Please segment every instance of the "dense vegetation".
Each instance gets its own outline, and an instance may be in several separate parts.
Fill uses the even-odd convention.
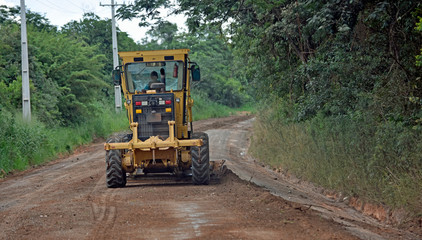
[[[0,177],[15,169],[24,169],[30,165],[39,164],[62,153],[69,152],[76,146],[89,142],[95,137],[105,137],[111,133],[128,127],[125,113],[116,114],[113,109],[114,95],[110,74],[112,69],[111,24],[110,20],[104,20],[92,13],[86,13],[80,21],[72,21],[63,26],[60,30],[40,14],[28,11],[27,15],[31,97],[33,123],[27,124],[21,121],[21,88],[20,25],[18,21],[19,9],[0,6]],[[174,47],[182,48],[191,47],[196,50],[191,59],[205,65],[202,69],[205,77],[208,73],[217,72],[209,79],[196,86],[205,92],[198,95],[197,104],[194,110],[196,119],[228,115],[234,110],[229,107],[239,107],[243,98],[242,94],[237,93],[236,99],[232,100],[232,95],[219,90],[228,84],[224,81],[228,75],[227,71],[216,71],[215,66],[210,63],[215,60],[200,56],[199,49],[206,46],[215,52],[214,56],[223,64],[230,60],[230,53],[222,41],[214,39],[211,35],[201,36],[177,35],[177,28],[170,31],[155,28],[148,33],[151,40],[142,44],[137,43],[124,32],[118,31],[118,47],[120,51],[127,51]],[[173,41],[169,36],[162,35],[160,31],[176,37]],[[208,96],[212,97],[214,104],[208,104]],[[225,94],[230,99],[226,99],[218,93]],[[234,91],[232,88],[224,91]]]
[[[232,54],[233,74],[261,105],[255,129],[254,142],[252,150],[256,156],[273,165],[292,172],[299,176],[330,188],[393,207],[405,207],[421,215],[422,181],[422,59],[421,54],[422,40],[422,4],[416,0],[361,1],[315,0],[220,0],[206,1],[178,0],[176,5],[172,5],[172,1],[159,0],[153,1],[138,0],[118,11],[123,18],[156,16],[161,7],[167,7],[178,13],[184,13],[188,18],[187,24],[192,33],[202,33],[204,29],[218,28]],[[160,19],[154,19],[157,26],[161,23]]]

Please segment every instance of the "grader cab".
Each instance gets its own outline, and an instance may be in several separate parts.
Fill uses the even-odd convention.
[[[145,51],[119,52],[122,65],[112,71],[115,84],[121,85],[125,100],[124,105],[127,112],[131,133],[121,135],[109,138],[104,146],[106,151],[106,182],[108,187],[125,187],[127,175],[144,175],[156,173],[170,173],[176,175],[191,175],[194,184],[208,184],[210,180],[208,134],[200,132],[194,132],[192,124],[192,112],[193,100],[191,96],[191,82],[200,80],[200,71],[198,65],[190,61],[188,57],[188,49]]]

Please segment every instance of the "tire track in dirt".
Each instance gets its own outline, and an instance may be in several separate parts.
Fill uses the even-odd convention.
[[[87,200],[90,202],[92,218],[94,223],[93,229],[88,237],[90,239],[96,239],[100,235],[108,235],[108,231],[113,228],[116,219],[117,213],[117,208],[114,203],[115,201],[116,193],[107,188],[104,192],[105,178],[104,174],[97,182],[94,188],[91,193],[87,196]]]

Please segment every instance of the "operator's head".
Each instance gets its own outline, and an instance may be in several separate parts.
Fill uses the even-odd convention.
[[[158,78],[158,73],[156,71],[152,71],[150,76],[152,80],[157,80]]]

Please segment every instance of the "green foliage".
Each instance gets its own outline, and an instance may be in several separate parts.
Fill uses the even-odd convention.
[[[202,78],[200,82],[193,85],[194,91],[205,93],[208,99],[230,107],[240,107],[246,102],[250,100],[247,90],[247,85],[237,73],[235,67],[233,54],[231,48],[226,43],[224,38],[217,32],[215,28],[210,28],[197,35],[197,39],[188,39],[187,43],[192,42],[190,46],[192,50],[190,57],[192,62],[197,62],[201,68],[201,74]]]
[[[194,105],[192,110],[193,114],[194,121],[203,119],[214,118],[224,117],[232,115],[234,113],[234,109],[232,109],[226,106],[213,101],[212,101],[202,94],[194,94],[193,97],[194,101]]]
[[[111,19],[102,19],[93,13],[85,13],[80,21],[72,21],[66,24],[62,27],[61,32],[69,38],[74,39],[77,41],[90,46],[96,46],[96,54],[104,54],[106,58],[110,60],[113,59],[112,52],[112,42]],[[118,51],[132,51],[139,50],[139,45],[134,42],[134,40],[129,37],[128,34],[117,29]],[[113,61],[107,61],[102,72],[104,75],[108,75],[113,69]]]
[[[65,35],[58,32],[42,17],[32,12],[28,18],[28,33],[29,51],[30,56],[29,60],[31,87],[31,100],[33,111],[40,116],[41,121],[50,125],[68,125],[80,123],[90,117],[95,110],[92,104],[102,99],[103,88],[111,88],[104,81],[107,77],[102,73],[106,60],[105,55],[99,54],[98,46],[89,46],[84,43],[69,38]],[[1,103],[5,109],[10,109],[20,108],[21,104],[20,98],[21,94],[20,61],[20,30],[17,23],[11,19],[2,24],[0,30],[1,54],[0,63],[1,67],[0,80],[3,86],[0,98],[7,100]]]
[[[160,8],[165,7],[171,7],[172,3],[168,0],[138,0],[118,8],[117,12],[117,16],[123,19],[128,19],[137,18],[141,19],[139,26],[142,27],[151,25],[151,21],[154,25],[161,20],[159,16],[160,14]]]
[[[151,27],[151,28],[147,33],[152,39],[151,43],[149,43],[150,46],[152,43],[159,44],[162,49],[168,49],[169,45],[173,44],[174,39],[178,31],[177,24],[171,23],[167,21],[161,21],[156,25]]]
[[[256,107],[250,103],[244,104],[240,107],[233,108],[216,102],[209,99],[201,93],[194,93],[192,97],[194,98],[193,115],[194,121],[199,120],[213,118],[217,118],[226,117],[234,115],[241,113],[242,114],[246,112],[248,114],[256,114]]]
[[[89,113],[94,111],[91,106],[94,101],[101,97],[101,90],[108,87],[104,80],[106,77],[102,75],[102,71],[106,58],[102,55],[96,54],[96,47],[86,46],[79,42],[67,38],[63,35],[58,33],[54,35],[44,32],[33,32],[28,40],[32,42],[34,47],[31,52],[36,60],[31,62],[34,67],[34,75],[40,71],[40,76],[31,78],[36,88],[40,90],[42,97],[38,98],[34,97],[34,106],[43,106],[42,112],[44,116],[48,114],[55,114],[57,119],[42,119],[46,122],[55,120],[67,125],[74,123],[79,123],[92,116]],[[36,100],[42,101],[38,105]]]
[[[420,67],[422,67],[422,45],[420,50],[421,52],[421,54],[416,56],[416,65]],[[416,23],[416,30],[420,32],[422,32],[422,17],[418,17],[419,21],[419,22]],[[422,9],[420,9],[421,14],[422,16]]]

